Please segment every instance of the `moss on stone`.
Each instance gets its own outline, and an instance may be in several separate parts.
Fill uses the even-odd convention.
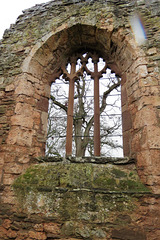
[[[111,171],[112,174],[117,178],[127,177],[127,176],[126,172],[123,171],[115,168],[114,167]]]
[[[97,178],[95,178],[93,182],[93,186],[96,188],[100,188],[114,191],[115,190],[117,186],[116,179],[115,179],[111,177],[107,177],[104,175],[99,175],[101,176],[97,176]]]
[[[25,209],[31,213],[39,213],[48,214],[55,218],[59,218],[66,221],[67,220],[76,219],[95,222],[103,221],[107,221],[108,218],[113,216],[117,211],[120,212],[132,211],[136,206],[137,197],[136,194],[141,194],[141,192],[147,192],[148,190],[140,181],[135,170],[123,169],[110,164],[74,163],[67,163],[60,162],[56,163],[48,163],[38,164],[28,168],[26,172],[15,180],[13,184],[13,188],[18,201],[22,208]],[[135,196],[128,193],[135,193]]]
[[[143,191],[145,192],[149,192],[150,190],[146,187],[139,181],[137,181],[129,179],[124,179],[120,181],[119,184],[120,189],[127,191],[133,191],[137,192],[135,191],[139,192]]]
[[[117,190],[118,191],[130,190],[139,191],[149,191],[140,181],[136,172],[137,171],[130,171],[125,169],[123,170],[109,164],[107,165],[102,165],[86,163],[80,164],[73,163],[69,164],[59,163],[54,164],[46,163],[44,164],[39,164],[29,168],[25,173],[16,179],[13,185],[14,188],[21,188],[38,189],[43,187],[43,189],[48,188],[53,190],[57,187],[71,189],[77,188],[80,189],[84,188],[88,188],[95,189],[93,188],[104,189],[113,191]]]

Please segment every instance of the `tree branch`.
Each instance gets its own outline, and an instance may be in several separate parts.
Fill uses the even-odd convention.
[[[50,99],[54,102],[53,103],[61,108],[67,113],[68,108],[64,105],[61,103],[57,101],[56,100],[54,96],[50,95]]]
[[[117,76],[118,81],[119,82],[115,83],[111,86],[110,86],[108,90],[107,90],[103,93],[102,104],[100,108],[100,114],[103,112],[107,104],[106,103],[106,99],[109,94],[115,89],[120,86],[121,82],[121,81]]]

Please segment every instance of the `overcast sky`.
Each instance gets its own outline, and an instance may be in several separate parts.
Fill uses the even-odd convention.
[[[16,20],[19,15],[22,14],[22,10],[29,8],[37,4],[44,3],[44,2],[48,2],[50,0],[2,0],[0,6],[0,39],[1,39],[3,34],[5,30],[6,29],[10,27],[10,23],[11,24],[15,23]]]

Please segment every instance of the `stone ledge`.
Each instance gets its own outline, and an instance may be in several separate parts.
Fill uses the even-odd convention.
[[[136,161],[135,159],[126,157],[90,157],[78,158],[70,157],[72,158],[67,158],[70,162],[75,163],[89,163],[104,164],[109,163],[117,165],[123,164],[121,165],[135,163]]]
[[[136,163],[136,160],[134,158],[122,157],[70,157],[64,158],[55,156],[51,157],[49,157],[43,156],[45,157],[41,157],[35,158],[32,160],[40,163],[47,162],[55,162],[72,163],[84,163],[101,164],[105,164],[109,163],[115,165],[121,165],[132,164]]]

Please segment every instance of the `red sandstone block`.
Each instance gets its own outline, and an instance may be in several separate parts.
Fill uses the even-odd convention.
[[[135,72],[137,75],[139,79],[147,76],[148,74],[147,68],[146,65],[142,65],[138,66],[136,69],[135,67]]]
[[[142,130],[140,131],[135,133],[132,138],[132,144],[131,142],[132,151],[136,153],[140,152],[142,148],[141,144],[140,143],[142,134]],[[129,138],[128,140],[130,140]]]
[[[157,124],[157,123],[156,113],[152,106],[148,106],[143,108],[139,111],[137,111],[133,124],[133,128],[136,129],[138,129],[142,127],[152,125]]]
[[[16,176],[12,174],[4,174],[3,179],[3,184],[6,185],[11,185],[15,179]]]
[[[123,131],[127,131],[131,129],[132,128],[132,124],[131,115],[129,111],[126,111],[122,113],[122,117],[123,121],[122,123],[123,127]]]
[[[10,163],[6,163],[5,168],[4,169],[5,173],[12,174],[13,173],[14,174],[18,174],[22,173],[23,169],[23,166],[19,164],[12,162]]]
[[[159,149],[160,149],[160,127],[158,126],[148,126],[147,130],[148,140],[148,147],[151,149],[156,149],[154,150]]]
[[[14,126],[20,126],[31,129],[33,128],[33,119],[32,115],[28,117],[27,117],[24,115],[15,115],[11,117],[11,125]]]
[[[7,152],[5,154],[5,159],[4,157],[5,161],[5,166],[7,162],[8,163],[14,162],[16,157],[15,150],[12,151],[14,152],[9,152],[11,153]]]
[[[15,109],[15,113],[19,115],[24,115],[26,117],[30,117],[33,113],[33,108],[30,104],[24,103],[17,103]]]
[[[131,140],[130,142],[131,139],[129,130],[127,133],[126,131],[123,135],[123,146],[124,156],[128,156],[129,157],[131,153],[131,146],[130,148],[131,142],[130,144]]]
[[[28,96],[32,96],[34,95],[34,91],[33,84],[25,79],[23,76],[24,79],[22,79],[20,80],[18,85],[16,89],[15,90],[15,94],[19,95],[22,94]]]
[[[34,126],[38,126],[37,130],[38,128],[39,130],[40,122],[41,122],[40,117],[40,115],[41,117],[40,112],[36,111],[35,110],[33,114]]]
[[[43,240],[47,239],[47,237],[45,233],[41,232],[39,232],[29,231],[29,238],[37,240]]]
[[[7,139],[7,143],[12,145],[13,144],[17,144],[21,146],[30,146],[32,145],[32,141],[33,131],[30,131],[19,128],[21,127],[16,126],[14,127],[12,127],[10,131]]]
[[[48,99],[43,97],[41,97],[39,101],[37,103],[37,108],[42,111],[47,112],[48,112]]]
[[[35,224],[33,228],[37,231],[39,232],[43,232],[44,228],[43,229],[43,224]]]
[[[4,229],[9,229],[12,222],[10,221],[12,220],[6,219],[3,221],[2,227],[6,228]]]
[[[37,102],[37,98],[36,100],[34,96],[34,98],[30,96],[20,95],[18,95],[16,99],[18,103],[19,102],[29,104],[33,106],[35,106]]]
[[[44,231],[48,233],[52,233],[56,235],[59,235],[60,233],[60,224],[54,223],[45,223],[44,226]]]
[[[28,231],[24,229],[25,230],[20,229],[17,233],[17,236],[16,240],[21,240],[25,239],[26,240],[28,236]]]
[[[17,234],[17,232],[10,229],[9,229],[7,233],[7,236],[12,239],[16,238]]]
[[[0,236],[1,238],[0,239],[8,239],[7,234],[7,230],[3,227],[0,226]]]
[[[31,153],[33,157],[37,157],[43,155],[44,155],[44,148],[43,150],[42,146],[33,148],[32,149]]]

